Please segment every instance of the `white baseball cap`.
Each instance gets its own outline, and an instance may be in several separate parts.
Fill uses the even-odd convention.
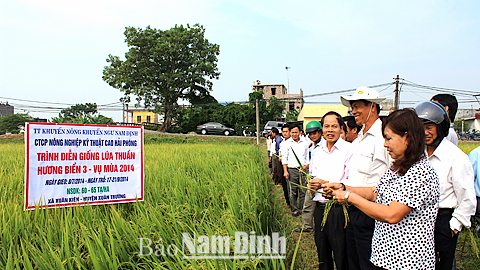
[[[382,101],[386,99],[387,98],[383,98],[379,97],[379,93],[375,90],[371,88],[364,86],[362,86],[357,88],[355,93],[351,96],[341,96],[341,101],[344,106],[351,107],[350,102],[350,101],[363,100],[367,100],[367,101],[379,104]]]

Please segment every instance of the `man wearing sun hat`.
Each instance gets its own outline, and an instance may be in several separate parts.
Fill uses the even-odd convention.
[[[341,101],[343,105],[352,108],[352,113],[357,124],[362,127],[357,138],[353,143],[353,154],[351,160],[351,166],[348,177],[343,183],[349,186],[371,187],[376,186],[378,182],[390,165],[390,158],[384,144],[384,139],[382,133],[382,123],[379,117],[380,108],[379,103],[385,99],[380,97],[377,91],[368,87],[363,86],[356,89],[356,92],[351,96],[341,96]],[[349,212],[350,222],[346,229],[347,239],[347,245],[349,265],[349,269],[375,269],[375,266],[370,262],[371,250],[371,244],[375,223],[375,221],[353,206],[349,206]]]

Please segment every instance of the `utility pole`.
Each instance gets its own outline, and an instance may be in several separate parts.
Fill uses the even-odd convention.
[[[399,76],[398,74],[396,78],[394,78],[395,80],[395,86],[396,84],[395,93],[394,108],[395,110],[399,109]]]
[[[124,122],[128,123],[129,119],[128,121],[129,117],[129,105],[130,104],[126,103],[126,121]],[[133,118],[133,112],[132,114],[132,120]],[[133,124],[133,121],[132,122]]]
[[[260,126],[259,109],[259,100],[257,97],[256,102],[256,133],[257,141],[257,145],[260,144]]]
[[[127,122],[125,120],[125,101],[122,97],[122,103],[123,117],[123,123]]]
[[[291,67],[286,66],[285,68],[287,72],[287,95],[289,92],[289,82],[288,69],[291,69]]]

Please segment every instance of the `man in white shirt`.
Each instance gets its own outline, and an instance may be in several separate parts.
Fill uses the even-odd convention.
[[[269,159],[269,174],[271,174],[273,173],[272,160],[271,146],[272,144],[271,131],[267,132],[264,132],[263,135],[265,137],[266,141],[267,152]]]
[[[452,95],[448,94],[437,94],[431,98],[431,101],[433,101],[441,104],[446,110],[448,114],[450,122],[450,126],[448,134],[446,137],[446,139],[453,143],[456,146],[458,146],[458,136],[454,128],[454,122],[456,114],[458,107],[458,103],[456,97]]]
[[[293,231],[298,233],[302,232],[312,232],[314,227],[313,221],[316,202],[312,200],[314,195],[306,191],[306,193],[301,217],[302,221],[302,228],[298,228]],[[317,121],[310,121],[306,126],[306,132],[308,136],[309,140],[307,141],[309,145],[309,159],[310,161],[308,169],[309,169],[309,174],[312,176],[311,168],[313,167],[311,163],[313,159],[312,153],[314,149],[318,146],[323,139],[322,134],[322,129],[321,124]]]
[[[280,147],[279,151],[280,155],[280,159],[279,159],[281,162],[282,153],[285,152],[284,148],[286,148],[287,142],[286,142],[290,137],[290,125],[286,123],[282,126],[281,131],[283,139],[284,140],[280,143]],[[290,207],[290,198],[289,200],[290,195],[289,186],[287,181],[285,177],[284,178],[283,166],[280,161],[280,165],[279,167],[281,172],[280,177],[282,186],[284,193],[285,200],[287,207]]]
[[[378,92],[368,87],[363,86],[358,88],[352,96],[341,96],[342,104],[352,108],[352,113],[358,125],[363,127],[360,131],[356,140],[352,143],[353,149],[353,154],[351,160],[351,166],[348,177],[343,183],[346,185],[362,187],[374,187],[386,171],[390,165],[390,158],[384,144],[381,128],[382,123],[379,117],[380,108],[379,103],[386,98],[380,98]],[[371,243],[375,224],[374,220],[355,207],[351,206],[349,210],[350,223],[347,227],[347,246],[349,257],[349,270],[359,269],[363,270],[376,268],[370,261],[371,251]]]
[[[440,192],[439,209],[435,226],[435,248],[439,258],[436,269],[441,269],[450,270],[452,268],[458,236],[463,227],[468,228],[471,226],[470,220],[471,216],[475,214],[476,202],[474,183],[474,172],[470,161],[467,155],[460,149],[445,138],[449,131],[450,121],[446,110],[441,104],[430,101],[419,103],[415,109],[419,117],[424,121],[426,138],[425,139],[427,147],[426,151],[430,162],[438,174],[440,186]]]
[[[332,182],[341,183],[347,179],[349,172],[353,146],[340,137],[341,128],[344,123],[340,114],[330,111],[324,115],[321,121],[324,134],[324,139],[314,149],[312,153],[312,159],[310,163],[311,169],[311,175],[316,178],[310,181],[310,186],[314,189],[320,188],[321,184],[325,182]],[[345,227],[345,218],[342,206],[338,203],[334,203],[329,213],[324,226],[321,225],[324,217],[325,204],[329,201],[323,197],[320,193],[317,193],[313,199],[316,203],[314,216],[315,222],[315,240],[319,262],[319,269],[326,270],[333,270],[334,266],[332,256],[332,251],[334,256],[335,264],[337,270],[349,270],[347,251],[347,247]]]
[[[299,187],[296,185],[307,186],[306,179],[306,175],[300,170],[305,171],[308,167],[308,145],[306,140],[300,140],[300,127],[297,125],[293,125],[290,129],[291,138],[286,141],[286,146],[281,154],[282,156],[282,163],[284,170],[284,175],[289,184],[290,198],[290,203],[292,214],[295,217],[300,215],[303,208],[305,195],[305,189]],[[300,161],[300,163],[296,160],[295,153]]]
[[[344,115],[343,120],[346,125],[347,129],[346,135],[346,139],[345,140],[351,143],[356,140],[357,137],[360,130],[361,130],[361,126],[360,126],[356,123],[355,118],[354,116],[348,115],[350,116],[345,116]]]

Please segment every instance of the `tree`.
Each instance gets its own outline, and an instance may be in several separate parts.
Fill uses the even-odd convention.
[[[249,104],[255,108],[256,104],[256,99],[260,100],[259,101],[259,106],[260,122],[265,123],[272,120],[276,120],[281,118],[285,107],[285,101],[280,100],[273,96],[269,99],[267,107],[267,101],[264,99],[263,92],[259,91],[249,93]],[[255,123],[255,117],[252,122]]]
[[[66,109],[62,109],[60,115],[67,121],[74,121],[74,119],[80,118],[84,118],[90,115],[97,113],[97,107],[96,103],[87,103],[83,104],[78,104],[71,106],[70,107]]]
[[[178,128],[176,131],[184,133],[196,130],[196,126],[207,122],[218,122],[235,129],[238,134],[242,134],[243,129],[255,130],[256,121],[255,114],[256,99],[259,98],[259,106],[260,122],[263,124],[270,120],[275,120],[281,118],[286,103],[274,97],[270,98],[268,107],[266,101],[264,100],[262,92],[253,92],[249,94],[249,103],[245,105],[241,105],[232,103],[224,105],[219,104],[213,97],[206,97],[195,102],[187,108],[181,108],[177,110],[174,119],[178,124]]]
[[[143,101],[145,108],[151,108],[155,112],[164,114],[164,122],[160,130],[165,131],[170,127],[174,113],[178,106],[178,99],[185,99],[192,102],[196,102],[198,96],[208,98],[213,84],[210,80],[218,78],[220,74],[217,69],[217,64],[219,52],[219,45],[211,43],[204,37],[205,29],[197,23],[192,27],[180,25],[164,31],[147,26],[146,29],[127,27],[124,33],[129,50],[125,55],[125,61],[116,56],[109,55],[107,61],[110,65],[105,67],[103,73],[103,79],[111,86],[124,92],[126,102],[130,100],[130,94],[136,95],[137,106]]]
[[[462,122],[463,124],[463,131],[467,133],[470,131],[470,126],[464,119],[454,120],[454,128],[458,134],[462,134]]]
[[[51,120],[52,123],[69,123],[92,124],[99,124],[116,125],[115,121],[111,118],[98,114],[97,107],[96,103],[87,103],[83,104],[77,104],[70,107],[66,109],[62,109],[58,117],[53,117]]]
[[[32,117],[31,117],[27,114],[11,114],[0,118],[0,134],[7,132],[10,133],[18,133],[20,130],[19,126],[25,126],[25,122],[27,122],[32,121]]]
[[[267,121],[272,120],[276,120],[282,118],[283,112],[285,108],[285,102],[273,96],[269,98],[269,104],[267,107],[267,112],[268,116]]]
[[[287,111],[286,116],[286,120],[289,121],[298,121],[298,116],[300,112],[298,110],[292,109],[294,110]]]

